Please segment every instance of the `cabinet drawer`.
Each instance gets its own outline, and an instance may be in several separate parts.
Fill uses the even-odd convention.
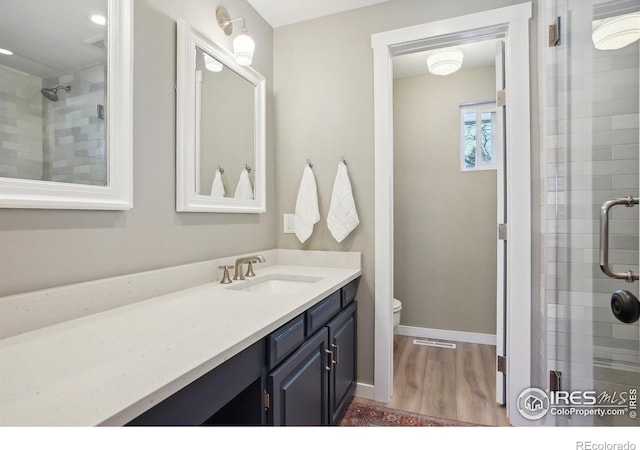
[[[342,301],[342,305],[343,309],[355,299],[360,279],[359,277],[352,281],[345,286],[341,289]]]
[[[336,291],[328,297],[315,306],[309,309],[306,313],[307,326],[306,335],[310,336],[326,324],[326,322],[334,316],[341,308],[341,291]]]
[[[305,338],[304,314],[302,314],[286,324],[268,336],[267,343],[267,349],[268,353],[267,358],[269,369],[273,368],[289,355],[302,344]]]

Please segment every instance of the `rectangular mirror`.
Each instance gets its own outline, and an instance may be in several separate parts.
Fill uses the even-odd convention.
[[[265,78],[250,67],[237,65],[232,55],[183,21],[178,21],[177,82],[177,211],[198,212],[260,213],[266,211],[265,174]]]
[[[44,2],[37,0],[6,0],[0,18],[0,207],[22,208],[93,209],[128,209],[132,207],[131,127],[132,115],[132,17],[131,2],[126,0],[73,0],[62,2]]]

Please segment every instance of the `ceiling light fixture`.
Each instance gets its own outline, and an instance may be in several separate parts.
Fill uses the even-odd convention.
[[[622,48],[640,39],[640,12],[633,13],[616,16],[593,22],[592,36],[592,40],[596,49],[603,50],[614,50]]]
[[[245,66],[251,65],[255,48],[255,44],[252,38],[248,35],[248,31],[246,27],[244,18],[237,18],[231,19],[225,7],[219,7],[216,12],[217,21],[220,27],[228,37],[233,33],[233,22],[235,21],[242,20],[242,27],[239,34],[233,39],[233,47],[235,59],[237,64]]]
[[[107,20],[105,16],[100,14],[90,14],[89,19],[94,23],[101,26],[105,26],[107,22]]]
[[[442,76],[452,74],[461,68],[464,55],[461,49],[450,47],[433,51],[427,58],[427,64],[429,71],[433,74]]]
[[[2,48],[0,48],[0,54],[10,56],[14,54],[11,50],[6,49]]]

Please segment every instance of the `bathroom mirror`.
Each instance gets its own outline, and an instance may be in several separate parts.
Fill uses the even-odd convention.
[[[265,174],[265,81],[263,76],[250,67],[237,65],[232,54],[183,21],[178,21],[177,66],[177,211],[189,212],[259,213],[266,211]]]
[[[5,0],[0,17],[0,207],[15,208],[98,209],[124,210],[132,207],[132,131],[132,2],[125,0],[71,0],[63,2],[45,2],[38,0]]]

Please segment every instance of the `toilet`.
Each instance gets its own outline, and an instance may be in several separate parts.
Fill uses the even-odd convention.
[[[396,330],[400,322],[400,317],[402,308],[402,304],[399,300],[394,298],[393,301],[393,325],[394,331]]]

